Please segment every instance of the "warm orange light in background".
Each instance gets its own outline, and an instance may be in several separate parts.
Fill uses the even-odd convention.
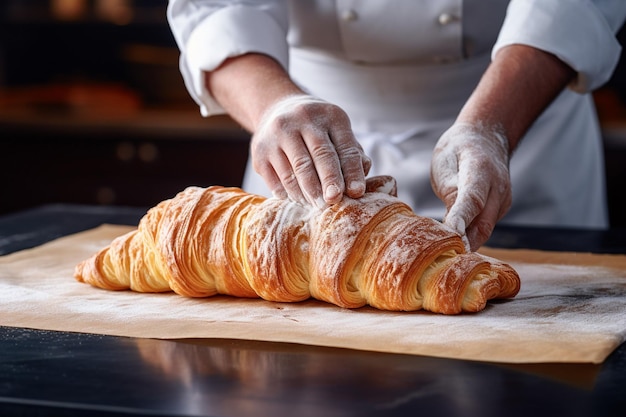
[[[130,0],[97,0],[95,4],[95,12],[97,17],[101,20],[110,22],[119,25],[126,25],[132,22],[133,16],[133,10]]]
[[[88,12],[88,4],[86,0],[52,0],[50,4],[52,16],[60,20],[65,20],[69,21],[74,20],[79,20],[85,17]]]
[[[50,9],[52,16],[56,19],[66,21],[75,21],[84,19],[92,15],[99,20],[112,23],[119,25],[125,25],[131,23],[133,16],[132,0],[96,0],[92,7],[89,1],[85,0],[51,0]]]

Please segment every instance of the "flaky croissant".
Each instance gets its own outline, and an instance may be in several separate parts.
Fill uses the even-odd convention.
[[[149,292],[173,291],[183,296],[208,297],[219,294],[284,302],[297,302],[311,297],[346,308],[356,308],[367,305],[383,310],[412,311],[421,309],[444,314],[481,311],[489,299],[515,297],[520,287],[519,276],[511,266],[476,253],[466,253],[462,238],[435,220],[417,215],[395,196],[379,191],[390,183],[377,178],[369,181],[366,195],[359,199],[344,198],[341,202],[321,210],[308,207],[286,200],[263,197],[247,193],[240,189],[214,186],[208,188],[190,187],[149,210],[141,220],[137,229],[117,238],[107,247],[75,267],[75,279],[104,289]]]

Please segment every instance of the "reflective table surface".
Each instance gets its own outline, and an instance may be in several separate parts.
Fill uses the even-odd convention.
[[[621,345],[603,364],[501,364],[308,346],[295,344],[213,339],[203,340],[153,340],[18,328],[0,327],[0,416],[388,416],[616,416],[626,416],[626,344]],[[6,254],[105,223],[135,225],[145,211],[133,208],[52,205],[0,217],[0,254]],[[498,227],[488,245],[496,247],[617,253],[626,253],[626,231],[614,230],[609,232]]]

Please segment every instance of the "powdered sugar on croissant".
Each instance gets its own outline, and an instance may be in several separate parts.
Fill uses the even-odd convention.
[[[377,178],[369,181],[365,196],[357,200],[346,197],[339,203],[320,210],[288,201],[249,194],[238,188],[214,186],[209,188],[189,187],[171,199],[162,202],[147,212],[136,230],[117,238],[107,247],[75,267],[75,279],[104,289],[149,292],[173,291],[183,296],[208,297],[218,294],[296,303],[311,297],[346,308],[356,308],[367,305],[384,310],[404,311],[425,310],[446,314],[484,310],[488,299],[515,297],[520,287],[519,275],[509,265],[476,253],[466,253],[461,237],[437,221],[414,214],[409,207],[394,196],[377,190],[395,190],[388,182]]]

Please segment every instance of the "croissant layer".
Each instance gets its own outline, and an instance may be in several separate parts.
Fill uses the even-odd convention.
[[[163,201],[148,211],[140,221],[137,229],[117,238],[108,246],[76,266],[75,279],[107,290],[131,290],[139,292],[175,292],[186,297],[208,297],[220,294],[282,302],[295,302],[313,298],[347,308],[356,308],[368,305],[382,310],[403,311],[425,310],[446,314],[482,311],[490,299],[515,297],[520,287],[519,276],[509,264],[474,253],[467,253],[461,238],[436,220],[416,215],[396,197],[372,188],[360,199],[345,198],[340,202],[319,211],[287,200],[267,199],[233,187],[212,186],[207,188],[189,187],[171,199]]]

